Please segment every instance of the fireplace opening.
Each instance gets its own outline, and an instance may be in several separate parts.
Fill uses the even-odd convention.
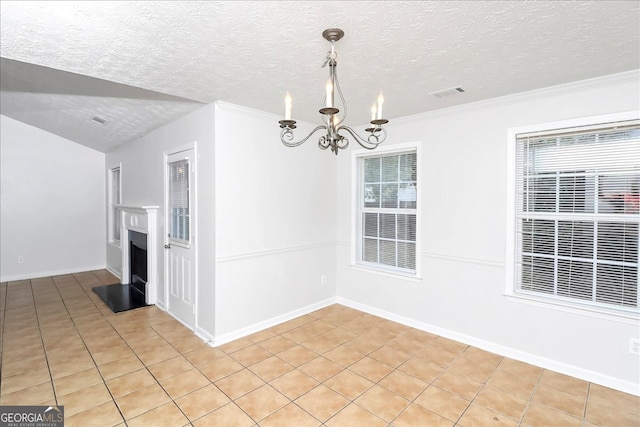
[[[147,235],[132,230],[128,230],[129,275],[127,284],[116,284],[94,287],[93,291],[116,313],[130,310],[146,306],[146,288],[148,275]]]
[[[129,232],[129,237],[130,277],[130,283],[137,297],[141,297],[143,302],[145,298],[147,279],[147,235],[131,230]]]

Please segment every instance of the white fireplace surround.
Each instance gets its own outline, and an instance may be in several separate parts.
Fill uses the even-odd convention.
[[[130,278],[129,229],[147,235],[147,282],[145,292],[145,300],[146,304],[156,304],[158,279],[157,276],[157,216],[158,206],[142,206],[114,205],[119,209],[121,217],[121,227],[122,271],[121,284],[129,284]]]

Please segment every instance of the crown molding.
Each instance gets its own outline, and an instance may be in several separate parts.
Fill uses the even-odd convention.
[[[567,94],[588,89],[599,88],[627,83],[640,83],[640,69],[630,71],[562,84],[503,96],[459,105],[425,112],[399,118],[395,118],[393,124],[403,123],[445,115],[459,113],[480,108],[493,106],[511,102],[531,100],[561,94]]]

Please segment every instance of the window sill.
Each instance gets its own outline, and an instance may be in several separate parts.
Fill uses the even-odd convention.
[[[352,263],[350,267],[355,270],[394,278],[414,282],[422,282],[422,277],[418,275],[413,275],[407,274],[400,272],[396,272],[388,270],[380,269]]]
[[[640,318],[640,313],[636,313],[625,311],[621,311],[609,310],[602,308],[578,304],[573,304],[569,302],[538,297],[532,295],[511,293],[505,293],[504,295],[508,301],[527,304],[536,306],[589,317],[594,318],[598,318],[625,324],[637,325]]]

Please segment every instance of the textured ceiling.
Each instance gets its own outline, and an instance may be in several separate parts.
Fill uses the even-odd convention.
[[[328,70],[321,67],[329,45],[320,35],[325,28],[337,27],[345,30],[345,37],[337,43],[339,80],[349,107],[348,123],[356,125],[368,122],[370,105],[381,90],[385,95],[384,116],[389,119],[528,90],[640,68],[640,14],[638,1],[275,1],[53,2],[1,1],[1,113],[102,151],[133,139],[205,103],[221,100],[279,114],[284,112],[284,95],[287,90],[293,95],[293,119],[317,122]],[[429,92],[461,85],[466,93],[440,99],[428,96]],[[97,114],[109,121],[103,128],[89,121]],[[274,121],[274,133],[280,132]]]

